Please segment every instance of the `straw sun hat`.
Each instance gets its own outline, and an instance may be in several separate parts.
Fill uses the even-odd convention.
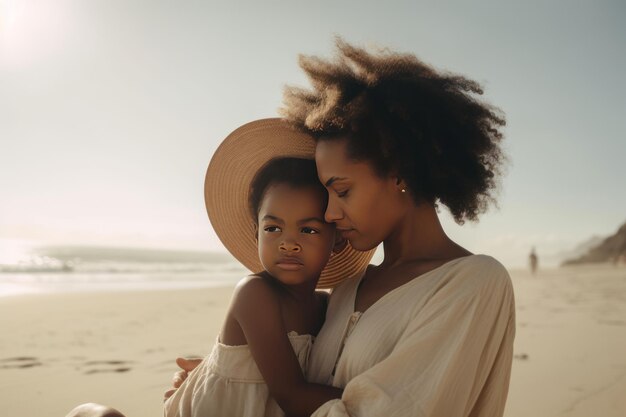
[[[251,217],[248,205],[249,187],[259,169],[272,159],[282,157],[290,157],[314,159],[315,145],[314,139],[306,134],[296,130],[279,117],[254,121],[237,128],[222,142],[211,159],[205,178],[205,203],[210,221],[219,238],[232,255],[248,269],[255,273],[264,270],[259,259],[255,235],[255,224]],[[374,251],[360,252],[353,249],[348,243],[341,252],[334,254],[321,274],[317,288],[331,288],[344,279],[360,275],[369,263]]]

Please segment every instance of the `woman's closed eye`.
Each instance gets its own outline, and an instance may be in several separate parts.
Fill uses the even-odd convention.
[[[340,198],[343,198],[347,196],[349,191],[349,189],[345,189],[347,190],[337,191],[335,191],[337,196]]]

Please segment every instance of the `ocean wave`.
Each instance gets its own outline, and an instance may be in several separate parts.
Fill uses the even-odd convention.
[[[224,272],[241,270],[241,266],[230,254],[194,251],[181,251],[127,248],[74,247],[68,246],[34,248],[9,262],[0,262],[0,273],[97,273],[116,274],[141,273],[167,273]]]

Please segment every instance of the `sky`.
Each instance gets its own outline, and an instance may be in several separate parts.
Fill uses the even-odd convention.
[[[499,193],[499,207],[484,214],[477,224],[456,225],[445,209],[440,212],[445,231],[472,252],[491,254],[509,266],[524,265],[532,245],[549,264],[561,253],[592,237],[610,235],[626,220],[626,81],[626,5],[620,1],[479,1],[469,2],[397,1],[244,1],[240,2],[135,0],[126,1],[0,0],[0,239],[47,243],[154,247],[179,249],[224,250],[209,224],[203,201],[203,178],[212,153],[226,135],[244,122],[277,115],[285,85],[307,86],[307,81],[297,64],[298,54],[332,57],[334,35],[353,43],[412,53],[437,68],[462,74],[479,81],[485,88],[484,98],[501,108],[507,116],[505,147],[509,162]]]

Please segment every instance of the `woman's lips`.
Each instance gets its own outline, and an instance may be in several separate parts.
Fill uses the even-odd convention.
[[[337,232],[338,231],[343,235],[341,236],[345,237],[354,232],[354,229],[350,228],[337,228]]]

